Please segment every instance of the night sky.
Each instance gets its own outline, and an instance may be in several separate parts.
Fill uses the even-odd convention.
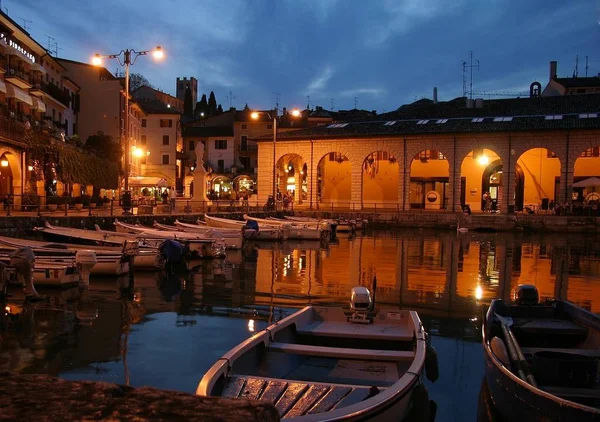
[[[559,76],[572,76],[575,68],[575,57],[579,54],[579,76],[585,76],[585,55],[589,56],[589,76],[600,73],[600,2],[596,0],[368,0],[74,0],[2,0],[2,9],[21,25],[26,18],[30,34],[43,46],[48,47],[48,34],[59,43],[59,57],[90,62],[93,53],[110,54],[128,48],[147,50],[160,43],[167,54],[163,63],[156,63],[149,57],[141,57],[131,70],[143,74],[154,86],[174,95],[176,76],[195,76],[199,82],[199,94],[213,90],[225,110],[230,106],[229,93],[234,92],[231,105],[241,108],[247,102],[251,108],[272,108],[279,92],[280,106],[301,107],[318,105],[334,110],[354,108],[355,104],[360,108],[384,112],[420,98],[432,96],[432,88],[437,85],[441,101],[462,95],[462,61],[469,61],[470,50],[481,65],[474,72],[474,91],[527,91],[531,82],[538,79],[544,87],[548,79],[548,61],[557,59]],[[112,73],[120,66],[114,61],[105,64]]]

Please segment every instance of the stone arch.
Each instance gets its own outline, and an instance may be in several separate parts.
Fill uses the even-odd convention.
[[[545,147],[534,146],[525,150],[517,156],[516,165],[520,170],[522,179],[521,181],[518,173],[515,195],[515,209],[522,210],[524,205],[529,205],[540,206],[541,204],[542,209],[547,209],[550,201],[555,202],[559,200],[560,191],[561,163],[559,155],[556,152]]]
[[[0,151],[0,160],[9,163],[5,166],[0,166],[0,194],[4,195],[9,194],[14,195],[14,204],[20,204],[20,197],[23,193],[22,188],[22,171],[20,159],[20,155],[8,148],[2,148]]]
[[[579,151],[573,158],[573,174],[572,183],[577,183],[582,181],[591,177],[596,177],[600,178],[600,142],[587,142],[575,151]],[[571,199],[575,201],[584,201],[589,199],[591,193],[600,191],[599,187],[587,186],[589,187],[573,187],[572,189]]]
[[[476,148],[468,152],[463,157],[460,164],[460,202],[462,207],[467,206],[473,211],[484,211],[486,203],[483,200],[483,196],[486,191],[489,191],[491,198],[489,205],[490,210],[499,210],[503,198],[502,191],[504,184],[501,175],[503,171],[502,167],[503,163],[501,156],[494,150],[486,148]],[[489,181],[495,169],[497,180]]]
[[[376,150],[370,153],[363,159],[361,164],[362,184],[362,199],[364,208],[384,207],[385,208],[396,208],[400,198],[398,197],[400,177],[399,178],[400,167],[397,156],[390,149],[382,150]]]
[[[293,152],[282,155],[278,159],[275,166],[275,187],[277,196],[282,196],[287,192],[292,195],[295,202],[300,202],[307,191],[307,177],[305,165],[305,161],[301,155]]]
[[[348,156],[340,152],[336,152],[332,151],[325,154],[320,157],[317,163],[317,176],[316,197],[318,203],[330,204],[333,206],[342,206],[349,207],[352,199],[352,163]]]
[[[410,172],[409,199],[410,208],[427,209],[445,209],[449,204],[451,193],[449,188],[450,178],[450,164],[447,157],[441,152],[437,150],[424,149],[415,154],[411,159],[408,170]]]

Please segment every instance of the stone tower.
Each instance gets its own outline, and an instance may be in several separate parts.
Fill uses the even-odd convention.
[[[198,86],[197,78],[191,77],[189,79],[186,77],[181,78],[177,77],[176,88],[176,97],[183,102],[185,98],[185,92],[187,87],[189,86],[192,94],[192,104],[194,108],[198,100],[197,98]]]

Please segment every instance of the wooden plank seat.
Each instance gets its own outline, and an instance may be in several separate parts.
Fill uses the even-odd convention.
[[[371,349],[358,349],[318,346],[299,344],[272,342],[269,346],[270,349],[286,353],[301,355],[305,355],[331,357],[336,357],[342,359],[356,359],[367,360],[390,361],[394,362],[415,359],[414,351],[379,350]]]
[[[387,325],[375,326],[368,324],[357,324],[333,322],[320,322],[307,325],[297,330],[298,335],[304,335],[321,336],[339,338],[350,338],[371,339],[386,340],[411,341],[414,336],[414,331],[411,327],[404,325]]]
[[[596,349],[584,349],[562,348],[545,348],[525,347],[521,347],[523,354],[528,355],[532,355],[535,353],[543,351],[550,351],[555,352],[576,354],[593,357],[600,358],[600,350]]]
[[[224,398],[265,400],[274,404],[281,417],[291,417],[324,412],[334,409],[351,405],[362,401],[370,396],[370,387],[346,385],[333,385],[327,384],[247,376],[231,376],[221,394]]]

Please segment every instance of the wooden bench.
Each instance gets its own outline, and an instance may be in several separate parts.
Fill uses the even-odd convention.
[[[356,324],[333,322],[321,322],[307,325],[297,330],[298,335],[319,336],[339,338],[357,338],[364,339],[387,340],[410,341],[414,338],[414,331],[411,327],[404,325],[378,325]]]
[[[287,353],[301,355],[305,355],[331,357],[335,357],[343,359],[359,359],[363,360],[394,361],[414,360],[415,356],[414,351],[377,350],[373,349],[359,349],[343,348],[319,346],[285,343],[274,342],[269,345],[269,349]]]

